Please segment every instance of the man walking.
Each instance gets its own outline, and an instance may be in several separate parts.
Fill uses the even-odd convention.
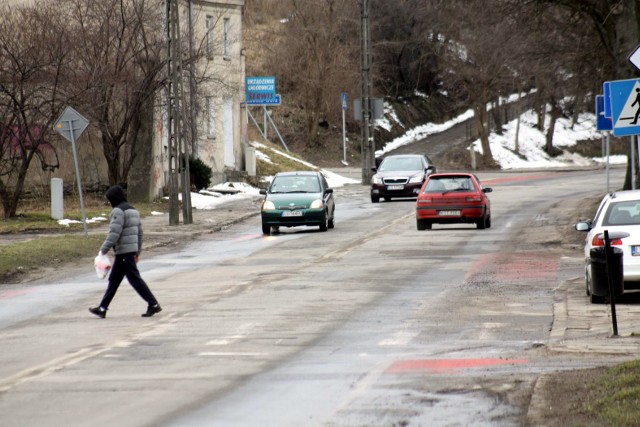
[[[99,306],[88,309],[91,313],[101,318],[105,318],[110,304],[117,291],[120,284],[125,276],[138,294],[148,303],[147,311],[141,317],[150,317],[162,310],[153,294],[141,276],[136,264],[142,248],[143,231],[139,213],[127,200],[123,189],[117,185],[110,188],[106,193],[106,197],[113,208],[110,215],[110,222],[108,234],[100,249],[101,254],[106,254],[113,248],[115,255],[115,259],[109,276],[107,289]]]

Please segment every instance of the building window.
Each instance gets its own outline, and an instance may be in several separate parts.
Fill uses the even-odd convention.
[[[215,101],[213,96],[207,96],[206,99],[207,128],[207,137],[212,139],[216,137],[216,133],[215,128],[216,128],[215,119]]]
[[[213,16],[207,15],[206,18],[206,52],[207,58],[212,59],[214,52],[214,35],[213,31],[214,27],[214,20]]]
[[[229,59],[230,57],[230,39],[229,35],[230,27],[230,22],[229,18],[224,18],[223,23],[223,55],[224,59]]]

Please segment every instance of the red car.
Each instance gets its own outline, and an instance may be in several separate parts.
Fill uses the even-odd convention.
[[[490,201],[486,194],[493,190],[489,188],[483,188],[475,175],[467,173],[440,173],[430,175],[421,188],[416,204],[416,221],[418,230],[431,229],[433,223],[447,224],[456,223],[475,223],[478,229],[483,229],[491,227],[491,220]]]

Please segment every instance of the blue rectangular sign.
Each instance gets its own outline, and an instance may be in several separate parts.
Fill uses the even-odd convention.
[[[623,136],[640,135],[640,79],[628,79],[628,80],[611,81],[611,106],[613,130],[613,134],[618,137]]]
[[[280,105],[280,98],[276,91],[276,78],[273,76],[267,76],[263,77],[246,77],[246,103],[249,105]]]
[[[610,97],[611,89],[611,83],[609,82],[604,82],[603,84],[604,100],[604,117],[610,118],[612,117],[611,108],[611,95]]]
[[[604,112],[605,108],[605,95],[596,95],[596,102],[597,130],[602,131],[612,131],[613,127],[611,118],[606,117]]]

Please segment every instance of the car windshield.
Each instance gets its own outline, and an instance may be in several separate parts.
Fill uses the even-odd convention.
[[[423,164],[420,158],[391,158],[391,157],[383,160],[379,168],[379,171],[414,171],[423,170]]]
[[[320,185],[316,176],[276,176],[273,181],[270,188],[270,193],[316,193],[320,191]]]
[[[610,204],[603,219],[603,226],[626,225],[640,225],[640,201],[623,201],[619,202],[614,202]]]
[[[466,192],[475,191],[475,188],[470,178],[466,177],[443,177],[439,178],[430,178],[424,190],[424,193],[440,193],[445,194],[451,192]]]

